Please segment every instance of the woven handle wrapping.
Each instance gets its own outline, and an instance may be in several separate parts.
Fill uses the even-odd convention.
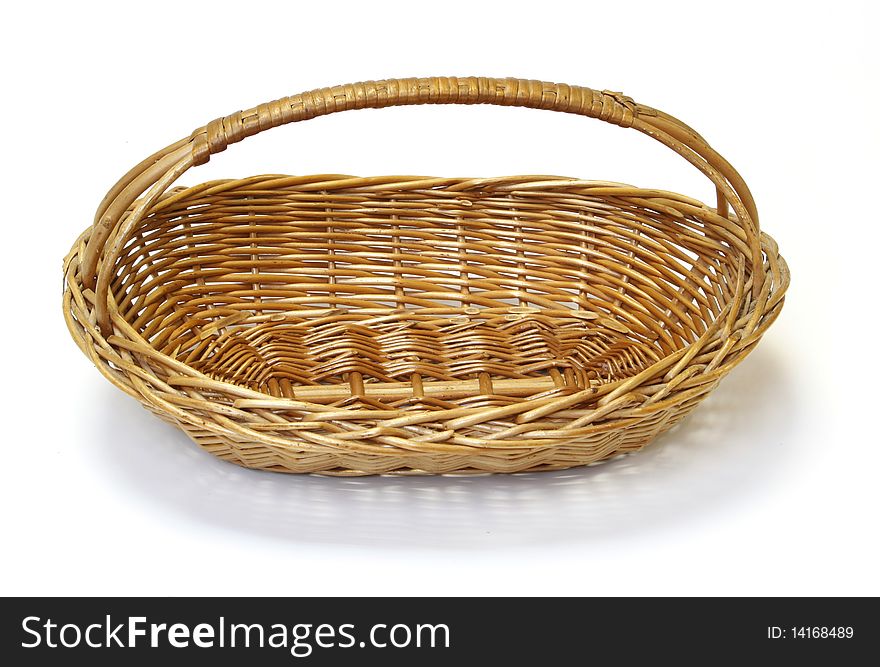
[[[561,84],[517,79],[435,77],[400,79],[358,83],[320,89],[267,103],[214,120],[185,138],[152,155],[132,169],[110,190],[98,209],[82,262],[83,286],[95,290],[97,322],[105,334],[110,332],[108,297],[114,267],[127,240],[149,208],[178,177],[191,167],[207,162],[212,155],[245,138],[277,126],[344,110],[418,104],[491,104],[545,109],[588,116],[624,127],[632,127],[654,138],[684,157],[709,178],[716,187],[718,214],[728,216],[728,206],[733,208],[743,238],[750,250],[754,294],[759,294],[763,283],[762,258],[757,211],[748,187],[733,167],[688,126],[667,114],[634,102],[623,94]]]

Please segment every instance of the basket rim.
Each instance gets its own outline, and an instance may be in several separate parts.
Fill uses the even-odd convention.
[[[305,191],[322,191],[330,189],[361,190],[395,190],[400,186],[416,191],[429,189],[433,192],[443,192],[443,185],[467,185],[452,192],[458,195],[477,190],[495,189],[508,195],[539,178],[542,187],[581,188],[585,194],[608,194],[603,190],[626,191],[629,196],[644,194],[650,199],[670,199],[700,207],[704,211],[714,213],[705,203],[674,192],[613,182],[545,175],[517,175],[485,178],[401,176],[394,175],[362,177],[340,174],[315,174],[300,176],[265,174],[238,179],[217,179],[191,186],[177,186],[165,192],[150,209],[157,211],[195,193],[205,194],[245,185],[299,186]],[[499,418],[511,413],[530,413],[532,419],[565,403],[574,404],[590,397],[597,410],[654,377],[663,380],[663,371],[672,376],[692,360],[694,355],[719,338],[729,338],[742,328],[757,325],[754,321],[756,299],[752,301],[745,313],[734,319],[739,301],[747,296],[751,279],[745,280],[743,264],[738,276],[738,298],[730,301],[698,339],[663,357],[632,377],[620,379],[590,388],[556,387],[551,380],[536,382],[535,378],[495,380],[513,391],[518,385],[535,389],[517,395],[526,399],[515,407],[460,406],[447,411],[446,419],[454,420],[456,426],[465,426],[468,414],[479,414],[481,420],[494,411]],[[147,355],[180,372],[167,378],[168,386],[183,387],[192,384],[238,398],[231,404],[234,409],[265,408],[296,409],[319,413],[331,411],[340,417],[364,415],[364,408],[328,407],[329,400],[308,400],[309,396],[332,394],[332,387],[347,388],[346,384],[299,385],[294,390],[294,398],[281,398],[229,381],[212,377],[156,349],[112,307],[112,324],[125,334],[124,338],[114,334],[104,337],[98,328],[92,334],[107,344]],[[761,232],[761,248],[765,255],[774,257],[777,262],[764,264],[766,278],[763,282],[766,306],[759,334],[773,322],[781,307],[790,278],[788,268],[771,236]],[[94,228],[90,226],[77,239],[64,261],[65,285],[75,277],[70,268],[81,260],[81,252]],[[395,391],[402,398],[413,394],[410,383],[369,381],[363,384],[368,398],[378,389]],[[444,412],[410,406],[406,410],[408,420],[423,413],[433,420],[444,418]],[[72,335],[78,325],[66,307],[65,319]],[[118,384],[104,364],[95,364],[114,384]],[[478,384],[478,380],[463,380],[459,385]],[[423,385],[429,387],[443,383],[426,380]],[[346,391],[335,400],[351,395]]]

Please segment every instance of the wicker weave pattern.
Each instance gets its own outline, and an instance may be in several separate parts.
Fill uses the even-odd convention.
[[[771,238],[759,232],[753,200],[740,176],[688,126],[619,94],[520,79],[436,78],[371,82],[312,91],[219,119],[139,164],[113,188],[65,261],[65,316],[76,342],[110,380],[213,453],[243,465],[293,472],[365,473],[541,470],[575,466],[639,448],[683,417],[749,352],[778,314],[788,282],[787,268]],[[169,187],[181,173],[238,140],[284,123],[348,109],[422,103],[493,103],[567,111],[641,130],[678,151],[711,179],[719,193],[716,209],[676,193],[550,176],[469,179],[416,177],[266,176],[211,182],[189,188]]]

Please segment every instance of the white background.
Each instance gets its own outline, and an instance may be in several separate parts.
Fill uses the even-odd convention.
[[[878,157],[878,18],[871,2],[630,2],[335,3],[150,2],[136,12],[126,3],[12,3],[4,9],[2,143],[2,432],[0,594],[478,594],[880,594],[877,511],[880,500],[877,373]],[[640,454],[588,469],[520,476],[334,479],[253,472],[213,459],[106,382],[70,341],[61,314],[61,260],[111,184],[133,164],[217,116],[314,87],[374,78],[439,75],[535,77],[621,91],[694,125],[747,179],[758,202],[763,227],[777,239],[794,277],[784,312],[757,349],[687,421]],[[345,113],[273,130],[234,147],[181,178],[182,184],[261,173],[402,173],[466,176],[551,173],[668,188],[712,200],[712,189],[681,160],[642,135],[580,117],[495,107],[421,107]]]

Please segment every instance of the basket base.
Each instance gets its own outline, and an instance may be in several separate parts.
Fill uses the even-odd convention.
[[[661,413],[637,430],[609,439],[606,430],[598,429],[590,436],[581,436],[570,443],[555,445],[542,451],[531,449],[511,452],[502,463],[494,456],[482,457],[471,455],[439,455],[435,452],[415,453],[391,456],[359,455],[355,453],[344,455],[319,455],[308,457],[298,453],[292,456],[282,451],[270,450],[253,443],[231,443],[213,433],[197,429],[185,424],[176,424],[194,443],[214,456],[242,467],[291,474],[313,474],[348,477],[379,475],[476,475],[542,472],[567,469],[602,463],[622,455],[634,453],[649,445],[656,438],[682,421],[702,397],[685,410],[672,410]]]
[[[269,322],[235,324],[191,351],[182,361],[215,379],[237,384],[271,396],[328,404],[354,396],[363,396],[377,403],[417,399],[453,400],[481,397],[525,397],[548,391],[577,391],[629,378],[659,360],[659,350],[639,340],[593,322],[601,316],[587,311],[562,311],[549,315],[535,308],[517,307],[503,309],[449,308],[449,315],[425,314],[416,309],[361,316],[356,312],[318,312],[310,317],[272,317]]]

